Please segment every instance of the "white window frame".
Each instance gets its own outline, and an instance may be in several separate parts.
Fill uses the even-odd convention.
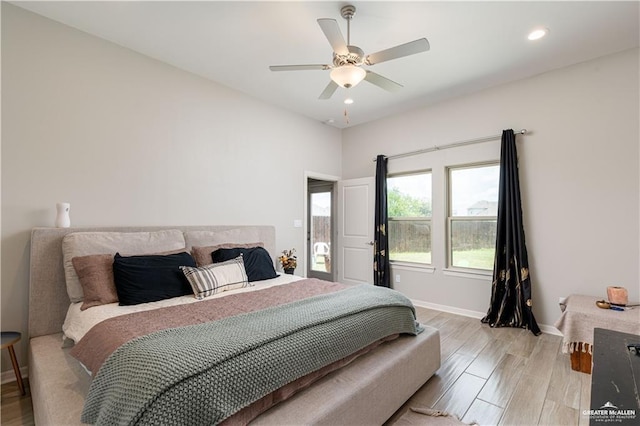
[[[401,217],[395,218],[391,216],[387,217],[389,222],[402,222],[407,221],[424,222],[428,222],[431,232],[431,240],[429,241],[429,245],[431,252],[431,260],[429,263],[425,262],[414,262],[403,260],[391,260],[391,254],[389,249],[389,255],[390,263],[397,266],[405,266],[411,268],[427,269],[433,271],[433,223],[433,172],[430,168],[416,171],[395,173],[387,175],[387,179],[407,176],[429,174],[431,177],[431,216]],[[388,195],[389,189],[387,185],[387,197]]]
[[[497,226],[497,214],[494,216],[452,216],[452,183],[451,174],[453,170],[478,168],[490,166],[499,166],[500,162],[496,160],[492,161],[464,164],[446,167],[446,184],[447,188],[446,197],[446,262],[447,260],[445,271],[448,275],[475,276],[482,279],[493,274],[493,269],[486,269],[458,266],[453,265],[452,253],[453,249],[452,244],[452,223],[456,221],[495,221]]]

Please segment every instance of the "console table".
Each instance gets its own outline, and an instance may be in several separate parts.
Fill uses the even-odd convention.
[[[598,308],[595,303],[599,298],[591,296],[579,295],[569,295],[564,304],[560,305],[562,312],[561,316],[554,326],[563,333],[563,352],[571,354],[571,366],[573,370],[591,374],[591,358],[594,342],[594,328],[598,327],[621,332],[640,335],[640,307],[630,308],[624,311],[619,311]]]

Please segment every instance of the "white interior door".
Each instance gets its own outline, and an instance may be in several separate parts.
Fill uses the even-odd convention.
[[[372,177],[340,181],[338,185],[338,247],[337,254],[339,262],[338,281],[347,284],[373,284],[373,244],[375,197],[375,181]]]

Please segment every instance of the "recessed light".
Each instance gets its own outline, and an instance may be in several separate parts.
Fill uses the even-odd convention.
[[[353,104],[354,100],[351,98],[347,98],[344,100],[344,104],[351,105],[349,104]]]
[[[546,28],[537,28],[530,32],[527,38],[532,41],[540,39],[547,35],[550,31]]]

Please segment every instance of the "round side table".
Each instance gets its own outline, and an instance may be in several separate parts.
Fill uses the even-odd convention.
[[[1,344],[0,349],[8,348],[11,360],[16,377],[19,389],[22,395],[25,395],[25,390],[21,375],[13,346],[16,343],[21,339],[21,333],[17,332],[6,332],[2,331],[1,334]]]

